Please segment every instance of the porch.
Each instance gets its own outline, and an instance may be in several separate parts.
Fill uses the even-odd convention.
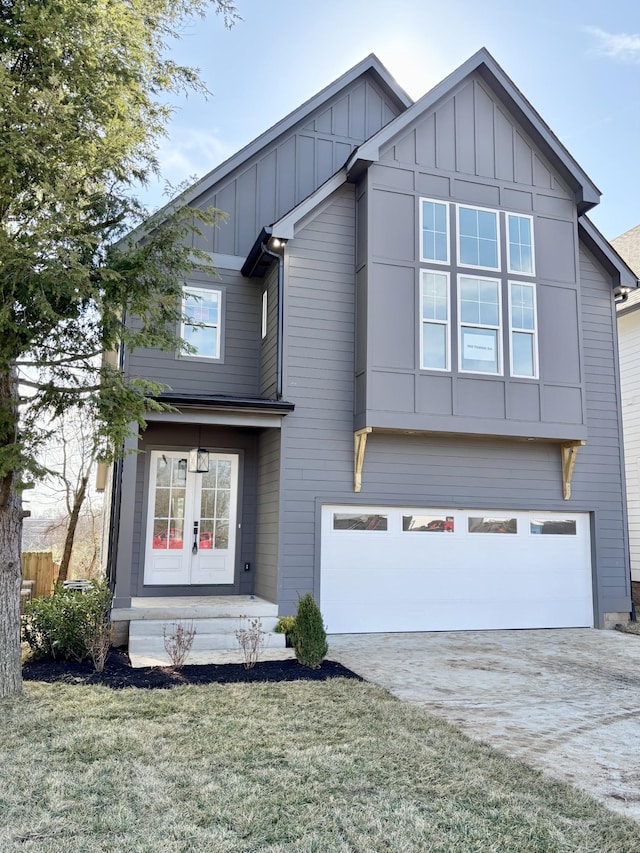
[[[186,664],[237,663],[244,661],[235,633],[240,627],[248,627],[248,621],[258,619],[265,634],[265,646],[260,655],[261,660],[285,659],[293,656],[292,650],[286,648],[284,635],[275,633],[278,613],[278,605],[256,595],[230,595],[226,596],[189,596],[133,597],[128,607],[116,607],[112,610],[113,642],[116,646],[128,646],[129,656],[133,667],[164,666],[171,662],[165,647],[165,635],[170,638],[178,625],[195,631],[192,648]]]

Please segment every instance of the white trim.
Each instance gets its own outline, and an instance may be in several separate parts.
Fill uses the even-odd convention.
[[[445,201],[424,197],[419,197],[419,232],[418,236],[419,242],[419,256],[421,262],[445,265],[450,265],[450,236],[451,232],[450,223],[450,209],[451,205]],[[423,252],[423,205],[425,202],[444,206],[446,213],[446,259],[442,261],[437,259],[424,257]]]
[[[458,352],[458,369],[460,373],[471,374],[478,374],[484,376],[500,376],[504,374],[503,363],[503,340],[502,283],[500,278],[489,277],[460,273],[457,277],[457,330]],[[462,278],[472,279],[479,281],[489,281],[497,285],[499,321],[498,325],[463,322],[461,318],[461,289],[460,282]],[[462,365],[463,360],[462,331],[463,327],[470,329],[488,329],[496,331],[497,347],[497,371],[484,371],[464,369]]]
[[[493,208],[488,208],[470,204],[456,203],[456,254],[458,266],[465,269],[476,269],[497,272],[501,272],[501,235],[500,210]],[[496,241],[497,267],[491,267],[462,263],[460,256],[460,231],[459,214],[460,208],[491,213],[495,216],[496,224]]]
[[[505,234],[507,261],[507,270],[508,274],[528,276],[535,277],[535,248],[534,225],[534,219],[532,215],[510,212],[505,212]],[[532,271],[528,272],[512,269],[511,262],[509,231],[509,218],[511,217],[526,219],[530,220],[531,249]]]
[[[508,292],[509,338],[510,375],[517,378],[538,379],[539,375],[538,338],[537,295],[537,288],[535,282],[526,281],[508,280],[507,284]],[[512,322],[512,285],[522,286],[531,288],[533,292],[533,310],[534,326],[533,330],[528,329],[514,328]],[[527,334],[533,337],[533,369],[534,371],[532,375],[520,374],[515,373],[513,363],[513,332],[523,334]]]
[[[438,269],[434,270],[422,268],[420,271],[419,294],[419,330],[420,368],[422,370],[445,372],[450,372],[451,368],[451,304],[450,281],[450,272]],[[446,321],[436,320],[424,320],[423,311],[424,277],[428,275],[443,276],[446,280],[447,312],[447,317]],[[427,323],[433,325],[441,325],[445,326],[445,368],[428,367],[424,364],[423,341],[423,326]]]
[[[189,424],[211,424],[233,426],[281,428],[282,422],[285,415],[277,413],[262,413],[243,410],[221,411],[211,411],[200,409],[185,408],[175,412],[149,412],[145,414],[145,422]]]
[[[216,343],[216,355],[209,355],[198,352],[192,353],[180,353],[180,359],[203,359],[209,361],[221,361],[222,321],[223,297],[222,289],[211,287],[200,284],[187,284],[183,286],[182,310],[184,315],[180,325],[180,336],[184,341],[185,337],[184,333],[187,326],[207,328],[215,328],[217,332]],[[185,321],[186,313],[186,303],[185,294],[197,296],[201,294],[217,294],[218,300],[218,318],[217,323],[189,323]]]
[[[262,295],[262,301],[261,324],[261,338],[263,341],[267,337],[268,327],[268,289],[264,288]]]

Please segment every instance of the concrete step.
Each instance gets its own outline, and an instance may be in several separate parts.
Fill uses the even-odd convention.
[[[199,634],[196,627],[196,633],[193,638],[192,651],[221,650],[235,650],[239,648],[239,644],[234,634]],[[139,653],[144,650],[165,652],[165,642],[163,636],[137,636],[130,633],[129,640],[129,652],[133,651]],[[264,648],[273,648],[284,647],[286,644],[284,635],[272,633],[264,634]]]
[[[261,630],[268,632],[273,632],[279,620],[274,616],[255,616],[245,618],[235,617],[182,619],[178,618],[164,619],[143,619],[130,622],[129,637],[158,637],[162,639],[166,631],[167,635],[174,633],[177,625],[181,625],[184,630],[192,626],[196,629],[197,636],[229,634],[235,639],[235,632],[241,628],[249,628],[252,620],[258,619],[261,625]]]
[[[244,596],[178,597],[144,598],[133,598],[130,607],[112,609],[112,621],[131,621],[158,620],[169,621],[210,618],[271,617],[278,617],[278,605],[255,596],[242,595]]]
[[[233,663],[240,664],[244,663],[244,656],[241,650],[229,650],[191,651],[186,661],[186,665],[221,664]],[[165,666],[170,665],[170,660],[166,652],[137,653],[130,650],[129,654],[131,665],[135,668]],[[295,659],[295,654],[293,649],[281,647],[283,648],[266,648],[260,654],[258,660],[262,661]]]

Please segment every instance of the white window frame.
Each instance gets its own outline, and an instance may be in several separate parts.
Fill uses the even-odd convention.
[[[458,203],[456,206],[456,245],[458,266],[465,269],[476,269],[497,272],[501,271],[501,232],[500,211],[497,209],[487,208],[468,204]],[[492,213],[495,217],[496,223],[496,240],[497,266],[486,266],[474,265],[463,263],[461,259],[460,242],[460,210],[463,209]]]
[[[261,339],[263,340],[267,337],[268,327],[268,291],[269,290],[265,289],[262,294],[262,304],[261,327]]]
[[[528,276],[535,276],[535,262],[534,221],[533,216],[527,214],[507,212],[505,220],[505,236],[507,252],[507,270],[508,274]],[[532,272],[527,272],[513,269],[511,261],[511,249],[509,235],[509,221],[511,217],[523,219],[528,219],[530,223]]]
[[[450,203],[441,200],[423,197],[419,198],[419,254],[421,262],[446,266],[450,265]],[[446,218],[446,260],[439,260],[425,257],[423,251],[423,202],[441,205],[445,208]]]
[[[426,269],[420,269],[420,283],[419,306],[420,328],[419,340],[420,352],[420,369],[424,370],[444,372],[450,372],[451,368],[451,298],[450,275],[449,271]],[[425,320],[423,314],[423,288],[424,278],[429,275],[443,276],[446,280],[447,308],[447,317],[446,321],[434,319]],[[424,364],[423,340],[423,328],[425,324],[434,325],[445,325],[445,367],[441,368],[431,367]]]
[[[185,313],[186,294],[191,294],[197,296],[201,294],[209,295],[213,293],[217,294],[218,302],[218,323],[187,323],[183,317],[180,326],[180,337],[185,341],[185,326],[201,326],[204,328],[217,328],[216,353],[214,356],[197,352],[193,353],[188,353],[182,352],[179,357],[189,359],[198,359],[210,361],[221,361],[223,295],[222,290],[215,288],[210,288],[197,285],[188,284],[183,286],[182,311]]]
[[[503,322],[502,299],[502,281],[498,278],[473,275],[466,273],[460,273],[457,277],[457,312],[458,338],[458,369],[460,373],[487,376],[502,376],[504,372],[503,367]],[[497,285],[498,299],[498,325],[482,324],[477,324],[461,321],[461,278],[472,279],[491,282]],[[482,371],[475,369],[463,369],[463,352],[462,329],[490,329],[496,331],[497,349],[497,371]]]
[[[510,369],[510,375],[517,378],[534,379],[539,379],[538,335],[537,300],[537,288],[535,282],[528,281],[508,280],[509,343]],[[512,319],[512,285],[528,287],[533,291],[533,316],[534,326],[533,330],[529,329],[524,329],[513,326]],[[520,334],[527,334],[531,336],[533,340],[533,375],[515,373],[513,362],[514,345],[513,347],[513,336],[514,332]]]

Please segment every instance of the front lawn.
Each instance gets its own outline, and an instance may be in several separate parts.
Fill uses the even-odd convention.
[[[312,853],[429,851],[433,853],[576,851],[610,853],[639,849],[638,824],[614,815],[592,799],[564,785],[547,781],[537,772],[469,740],[452,727],[366,683],[339,679],[325,682],[191,686],[164,691],[112,690],[101,687],[26,684],[26,697],[0,704],[0,849],[4,851],[72,853],[145,851],[149,853],[253,851],[306,851]]]

